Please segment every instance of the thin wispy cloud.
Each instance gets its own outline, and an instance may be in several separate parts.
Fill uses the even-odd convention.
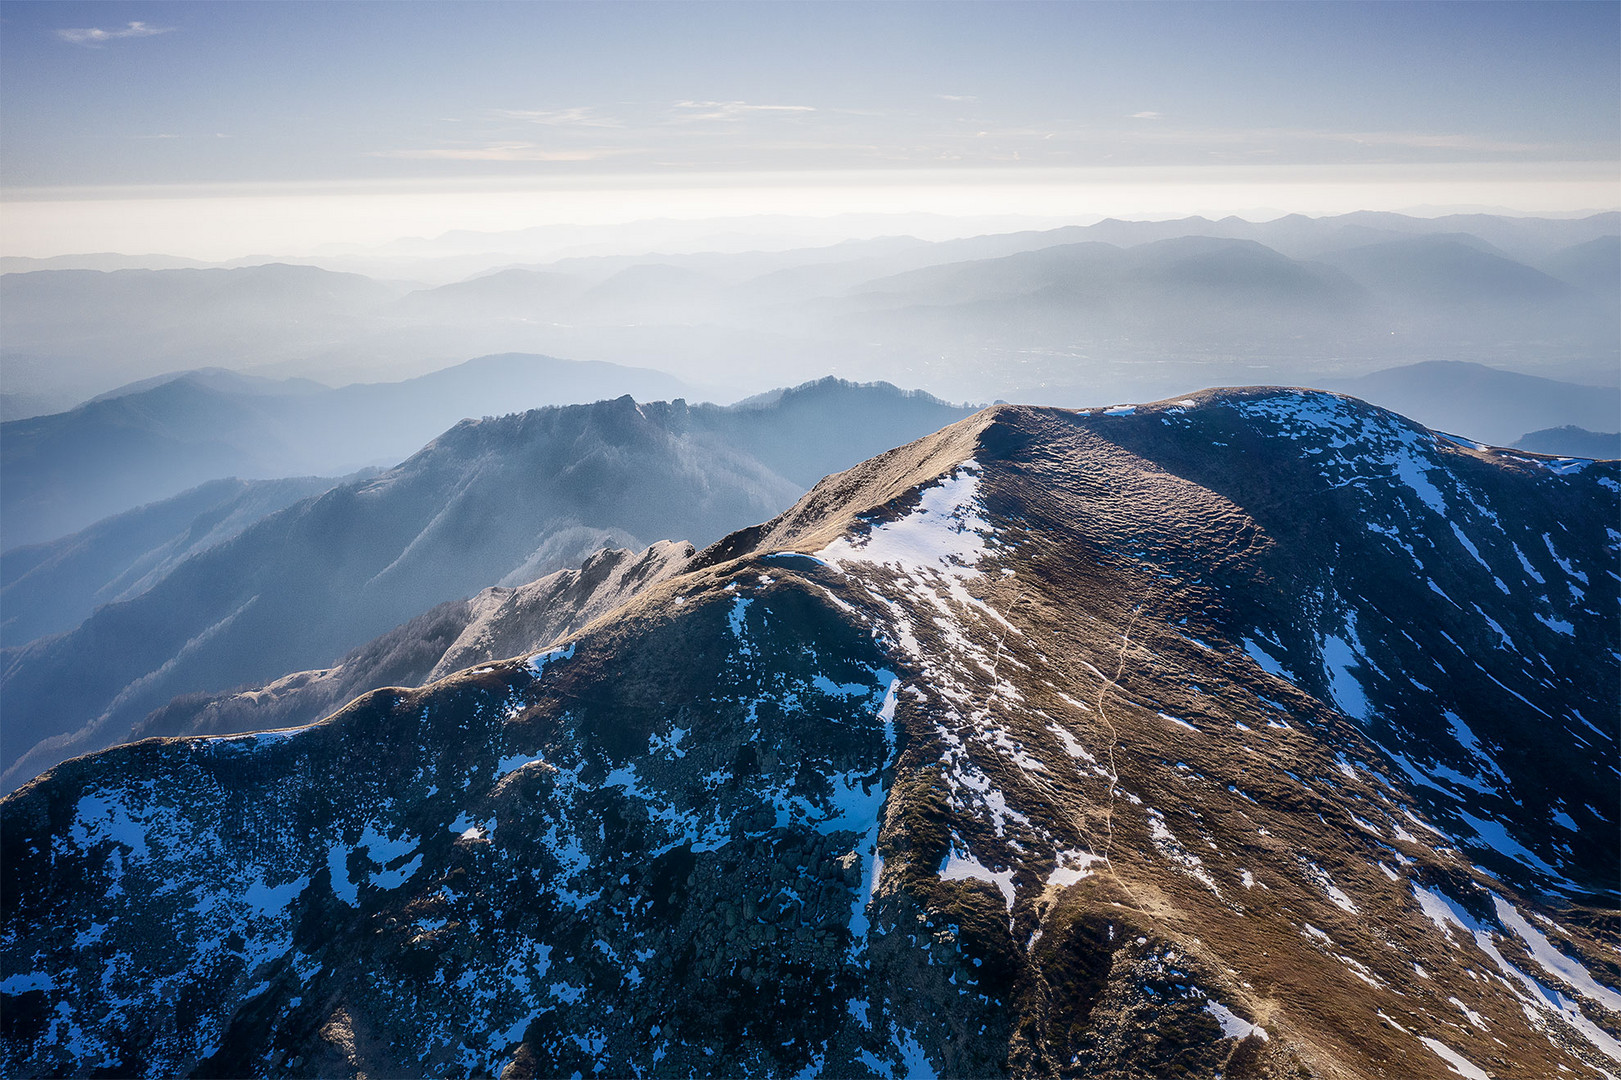
[[[1527,153],[1554,149],[1551,145],[1499,140],[1464,134],[1409,132],[1351,132],[1347,133],[1322,133],[1317,137],[1371,146],[1385,146],[1420,149],[1475,151],[1491,153]]]
[[[595,161],[625,152],[607,148],[573,149],[548,149],[537,144],[525,142],[503,142],[474,147],[431,148],[373,151],[367,156],[400,159],[482,162],[574,163]]]
[[[933,95],[936,99],[949,102],[958,103],[978,103],[980,99],[976,95],[957,95],[940,93]]]
[[[1164,114],[1156,111],[1146,110],[1130,114],[1128,118],[1132,119],[1147,120],[1158,120],[1164,118]]]
[[[90,47],[98,47],[110,41],[121,39],[150,37],[172,32],[175,27],[154,27],[140,21],[131,21],[122,29],[109,30],[98,28],[65,28],[56,30],[56,35],[61,39],[70,43]]]
[[[562,127],[617,128],[625,126],[623,121],[590,106],[552,109],[503,109],[496,112],[500,117],[548,126]]]
[[[681,101],[674,104],[673,119],[678,122],[709,121],[737,121],[753,115],[768,114],[798,114],[813,113],[817,111],[814,107],[801,105],[770,105],[752,104],[740,101]]]

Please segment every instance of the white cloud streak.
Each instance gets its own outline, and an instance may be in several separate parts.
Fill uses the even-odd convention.
[[[90,47],[99,47],[109,41],[120,39],[149,37],[171,32],[176,28],[170,27],[154,27],[140,21],[130,21],[124,29],[108,30],[97,28],[68,28],[58,29],[56,33],[59,38],[70,43]]]
[[[602,173],[550,178],[415,179],[408,181],[83,189],[8,192],[7,226],[0,254],[44,257],[98,249],[159,251],[199,258],[229,259],[254,251],[310,251],[333,243],[377,245],[402,237],[462,229],[495,232],[550,224],[617,223],[638,219],[687,219],[776,214],[828,217],[840,214],[1004,215],[1011,211],[1071,221],[1104,217],[1257,216],[1294,212],[1317,214],[1467,205],[1501,206],[1520,212],[1573,212],[1615,208],[1618,202],[1614,163],[1565,163],[1549,165],[1173,166],[1067,169],[914,169],[731,173]]]
[[[625,152],[603,148],[560,150],[548,150],[534,143],[522,142],[504,142],[475,147],[410,149],[372,152],[367,156],[402,159],[425,160],[508,162],[548,162],[563,163],[597,161]]]
[[[1343,133],[1306,133],[1319,138],[1372,146],[1386,146],[1421,149],[1476,151],[1491,153],[1532,153],[1558,150],[1554,145],[1499,140],[1464,134],[1409,132],[1347,132]]]
[[[672,119],[677,122],[712,121],[734,121],[758,114],[796,113],[801,114],[817,112],[814,107],[799,105],[760,105],[737,101],[681,101],[674,104],[675,112]]]
[[[625,127],[623,121],[590,107],[574,107],[551,109],[505,109],[497,111],[497,115],[503,118],[556,127],[613,128]]]

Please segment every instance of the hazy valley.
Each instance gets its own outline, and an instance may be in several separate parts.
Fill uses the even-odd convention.
[[[776,251],[681,250],[523,261],[521,235],[489,234],[482,263],[459,262],[460,279],[427,286],[409,280],[413,262],[373,277],[308,264],[156,269],[23,269],[14,258],[0,278],[0,338],[7,367],[7,419],[55,411],[139,377],[224,365],[256,375],[367,383],[417,376],[478,355],[519,352],[659,368],[709,399],[729,400],[830,374],[922,388],[951,400],[1007,399],[1075,407],[1099,400],[1148,400],[1198,386],[1257,383],[1314,385],[1423,361],[1470,361],[1564,381],[1612,386],[1621,319],[1621,216],[1611,213],[1568,219],[1358,213],[1321,219],[1295,215],[1257,225],[1239,219],[1117,222],[931,242],[900,236]],[[621,391],[665,397],[672,390],[643,383]]]

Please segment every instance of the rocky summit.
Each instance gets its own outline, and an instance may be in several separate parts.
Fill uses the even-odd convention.
[[[150,739],[63,763],[3,803],[2,1071],[22,1075],[666,1076],[1465,1077],[1602,1077],[1621,1072],[1618,735],[1621,465],[1481,447],[1337,394],[1248,388],[1083,412],[999,406],[822,481],[782,517],[730,536],[542,652],[468,667],[417,689],[379,688],[308,727],[218,738]]]

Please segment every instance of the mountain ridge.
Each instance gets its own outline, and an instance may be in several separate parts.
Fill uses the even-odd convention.
[[[188,558],[235,535],[254,521],[347,480],[312,477],[247,482],[230,477],[208,482],[169,499],[128,510],[54,542],[16,547],[0,553],[0,603],[5,609],[0,638],[6,647],[15,647],[41,636],[68,631],[101,605],[138,596]]]
[[[4,423],[4,522],[0,547],[52,540],[114,514],[230,474],[256,480],[313,474],[339,476],[362,468],[395,465],[459,419],[557,404],[608,399],[633,390],[641,397],[672,399],[689,391],[679,380],[650,369],[513,353],[482,356],[401,382],[354,384],[334,389],[297,379],[268,380],[215,369],[156,377],[110,392],[65,413]]]
[[[1615,761],[1616,548],[1621,466],[1481,448],[1333,393],[1259,388],[1078,412],[1001,405],[824,480],[779,517],[730,538],[546,651],[467,669],[421,689],[379,688],[310,729],[212,740],[152,739],[68,762],[4,799],[0,950],[14,972],[0,1054],[10,1072],[105,1067],[224,1074],[757,1072],[892,1076],[928,1071],[972,1075],[1375,1077],[1597,1073],[1621,1058],[1613,836],[1621,801],[1593,761]],[[148,902],[152,879],[183,901]]]
[[[224,694],[185,694],[149,714],[129,733],[132,741],[161,736],[215,736],[300,726],[316,722],[355,699],[381,686],[419,686],[463,669],[523,652],[535,652],[623,605],[635,593],[685,569],[695,552],[689,544],[662,540],[641,552],[604,547],[576,568],[561,570],[516,588],[495,586],[464,601],[447,601],[342,656],[332,668],[289,673],[267,684],[240,687]]]
[[[881,385],[860,387],[834,380],[792,389],[768,406],[743,408],[620,399],[461,422],[390,471],[346,483],[249,524],[237,534],[186,559],[136,597],[97,609],[71,631],[4,650],[0,686],[8,702],[8,738],[0,750],[9,787],[63,756],[120,739],[131,725],[179,694],[212,692],[334,663],[341,654],[442,602],[467,597],[491,585],[515,586],[578,563],[602,547],[641,547],[671,535],[705,543],[779,510],[830,469],[935,428],[968,411]],[[85,654],[102,658],[85,669]]]

